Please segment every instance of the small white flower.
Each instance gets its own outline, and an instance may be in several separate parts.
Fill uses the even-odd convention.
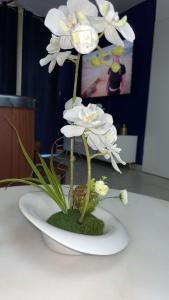
[[[120,200],[121,200],[124,205],[127,205],[128,201],[128,194],[126,189],[125,189],[121,191],[119,195]]]
[[[96,181],[95,186],[95,192],[101,196],[104,196],[102,197],[106,196],[109,190],[109,187],[103,182],[105,181],[100,180],[98,181]]]
[[[48,55],[40,60],[40,65],[43,66],[47,64],[49,64],[48,72],[51,73],[57,64],[60,66],[63,66],[64,62],[71,56],[71,51],[60,52],[60,38],[53,35],[52,34],[52,39],[51,37],[50,42],[46,49],[48,51]]]

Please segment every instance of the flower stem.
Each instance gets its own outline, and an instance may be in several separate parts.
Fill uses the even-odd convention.
[[[85,203],[83,208],[79,222],[82,223],[87,209],[90,198],[90,190],[91,174],[91,161],[89,149],[86,138],[83,134],[82,137],[82,138],[84,145],[86,154],[87,164],[88,171],[87,182],[87,191],[85,199]]]
[[[102,153],[97,153],[95,154],[90,157],[91,159],[91,160],[99,156],[104,156],[106,154]]]
[[[71,138],[70,145],[70,208],[73,208],[73,202],[74,184],[74,151],[75,139],[73,138]],[[75,66],[75,76],[74,80],[73,97],[73,103],[75,103],[76,99],[77,92],[78,76],[79,67],[80,59],[80,54],[78,54]]]
[[[78,54],[75,67],[75,75],[74,82],[73,97],[73,103],[75,103],[77,94],[77,90],[78,76],[79,67],[80,59],[80,54]]]
[[[103,32],[99,34],[99,39],[101,39],[104,34],[104,32]]]

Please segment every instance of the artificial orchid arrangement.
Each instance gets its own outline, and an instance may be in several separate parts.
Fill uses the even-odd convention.
[[[84,145],[88,169],[87,183],[83,189],[83,200],[80,204],[80,209],[81,213],[80,220],[82,223],[93,198],[97,204],[98,200],[98,196],[105,196],[108,191],[108,187],[104,180],[95,181],[92,177],[91,172],[91,162],[93,158],[102,155],[106,159],[111,159],[112,166],[117,172],[121,172],[117,163],[126,164],[120,157],[120,153],[121,149],[118,148],[116,143],[117,139],[117,132],[113,123],[113,119],[111,115],[104,112],[101,108],[94,104],[90,104],[86,106],[82,104],[82,99],[77,96],[77,87],[80,58],[81,54],[87,54],[98,48],[99,56],[93,56],[91,60],[91,64],[96,67],[102,64],[108,64],[104,59],[107,55],[99,45],[99,42],[102,36],[110,43],[116,46],[113,51],[112,55],[116,55],[120,56],[123,52],[124,43],[123,38],[130,42],[134,41],[135,35],[133,30],[127,21],[127,17],[120,18],[118,13],[116,12],[112,3],[105,0],[96,0],[97,6],[87,0],[68,0],[66,5],[61,5],[58,9],[54,8],[49,11],[45,19],[44,25],[51,31],[52,36],[49,44],[46,49],[48,53],[46,57],[40,60],[40,65],[43,66],[49,64],[48,70],[50,74],[56,65],[62,66],[66,60],[71,61],[75,66],[75,73],[73,95],[72,99],[68,100],[65,105],[65,109],[63,113],[63,117],[68,124],[61,128],[61,133],[67,138],[71,138],[70,145],[70,210],[74,207],[76,202],[77,209],[77,202],[75,199],[79,188],[74,188],[74,149],[75,137],[81,137]],[[124,191],[118,196],[122,201],[125,192],[125,199],[127,199],[126,191]],[[119,70],[120,66],[116,62],[112,67],[115,71]],[[90,153],[90,148],[96,152],[92,156]],[[72,55],[72,49],[76,50],[77,55]]]
[[[66,5],[62,5],[58,9],[54,8],[49,11],[45,19],[45,25],[51,32],[51,38],[49,44],[46,49],[48,53],[46,57],[40,60],[40,65],[43,66],[49,64],[48,72],[51,73],[56,65],[63,66],[66,60],[72,62],[75,67],[73,94],[72,98],[65,103],[65,109],[63,113],[63,118],[69,123],[61,128],[61,132],[66,138],[70,138],[70,199],[68,207],[62,188],[55,173],[53,162],[51,159],[50,167],[46,165],[44,159],[40,157],[40,166],[43,170],[45,174],[49,184],[45,181],[38,168],[33,162],[26,151],[16,128],[11,124],[16,133],[21,149],[34,174],[34,178],[12,179],[8,179],[0,181],[1,183],[10,182],[18,182],[32,185],[46,193],[57,203],[61,210],[61,214],[59,213],[49,218],[48,222],[53,225],[59,227],[60,223],[64,223],[60,228],[79,233],[94,235],[103,234],[104,225],[102,221],[97,219],[91,214],[94,210],[101,199],[106,196],[109,190],[106,180],[104,176],[98,180],[92,179],[91,165],[92,159],[98,156],[104,156],[105,159],[110,159],[113,167],[117,172],[121,172],[118,166],[118,162],[123,165],[126,163],[120,158],[121,149],[117,147],[117,132],[111,115],[105,112],[98,106],[94,104],[84,105],[81,98],[77,96],[77,88],[80,58],[82,54],[87,54],[92,52],[93,50],[98,49],[100,55],[91,57],[91,65],[96,68],[102,64],[107,65],[112,68],[113,72],[119,71],[120,65],[116,62],[110,65],[104,58],[110,53],[105,53],[99,45],[99,42],[102,36],[110,43],[116,46],[111,52],[111,55],[118,56],[122,55],[124,43],[122,37],[132,43],[135,38],[134,32],[128,23],[126,16],[120,19],[111,2],[104,0],[96,0],[97,6],[87,0],[68,0]],[[74,155],[75,137],[81,137],[84,145],[87,163],[87,183],[77,187],[74,186]],[[127,204],[128,198],[126,190],[122,190],[118,196],[123,204]],[[72,53],[72,49],[76,50],[77,54]],[[90,152],[90,148],[95,151],[94,154]],[[61,221],[65,215],[65,222]],[[66,223],[69,227],[64,227]]]

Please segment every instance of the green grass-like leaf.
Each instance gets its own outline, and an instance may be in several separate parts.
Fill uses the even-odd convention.
[[[3,183],[21,183],[33,186],[49,195],[57,204],[63,212],[63,213],[67,214],[67,207],[62,187],[55,173],[54,168],[51,171],[46,164],[45,160],[40,156],[39,156],[41,164],[41,166],[50,184],[50,185],[47,183],[41,174],[38,168],[34,163],[27,152],[22,142],[18,132],[15,126],[8,120],[9,123],[14,130],[16,134],[20,147],[25,158],[31,168],[33,172],[36,176],[36,178],[27,178],[19,179],[15,178],[7,179],[0,180],[0,184]]]

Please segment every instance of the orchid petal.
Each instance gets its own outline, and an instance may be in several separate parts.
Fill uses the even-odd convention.
[[[112,125],[113,123],[113,119],[112,115],[108,114],[109,113],[104,113],[104,118],[105,116],[106,123],[108,123]]]
[[[54,34],[59,36],[65,34],[63,35],[68,34],[69,29],[68,28],[66,25],[66,18],[63,12],[58,9],[52,8],[54,9],[49,10],[49,11],[45,19],[45,23],[44,23],[47,28]]]
[[[72,98],[65,103],[65,110],[67,110],[71,109],[76,106],[78,106],[82,104],[82,98],[78,97],[77,96],[74,102]]]
[[[79,136],[81,136],[83,133],[85,129],[86,128],[78,126],[72,125],[67,125],[61,128],[61,133],[68,138]]]
[[[69,15],[69,11],[67,6],[66,5],[62,5],[58,7],[59,10],[63,12],[63,14],[67,17]]]
[[[73,47],[71,40],[71,37],[69,36],[61,36],[60,39],[60,48],[65,50],[68,49],[72,49]]]
[[[97,150],[97,147],[95,145],[93,140],[89,137],[87,138],[87,142],[90,148],[95,151]]]
[[[64,115],[64,119],[65,119],[69,122],[75,122],[78,118],[79,120],[78,116],[81,109],[81,106],[77,106],[73,108],[74,109],[68,110],[66,111]]]
[[[58,53],[57,57],[56,58],[57,63],[59,66],[63,66],[64,63],[69,56],[70,56],[71,52],[72,51],[64,51],[66,52],[62,52]]]
[[[127,164],[121,159],[119,154],[114,151],[112,152],[118,163],[122,163],[120,164],[125,165]]]
[[[50,42],[46,48],[46,49],[50,54],[55,53],[60,51],[60,38],[53,35],[52,34],[52,39],[51,37]]]
[[[94,128],[94,127],[90,129],[92,133],[96,134],[97,135],[103,135],[107,133],[110,128],[105,126],[106,127],[102,127]]]
[[[111,21],[115,18],[118,19],[118,13],[115,12],[113,4],[109,2],[108,10],[105,16],[106,21],[109,22],[113,22]],[[109,1],[104,1],[107,2]]]
[[[91,148],[92,149],[96,151],[97,150],[99,150],[99,139],[97,135],[93,134],[89,134],[87,138],[87,142],[88,144]]]
[[[111,43],[115,45],[124,47],[124,44],[118,33],[114,27],[112,25],[108,25],[105,30],[105,38]]]
[[[89,17],[90,24],[94,27],[97,32],[99,33],[103,32],[106,26],[106,23],[103,17]]]
[[[111,2],[102,0],[96,0],[96,2],[99,8],[99,10],[102,16],[106,17],[109,13],[113,18],[114,13],[115,13],[113,4]]]
[[[48,68],[48,72],[51,73],[54,69],[56,65],[56,61],[57,63],[56,59],[55,59],[51,60],[51,61]]]
[[[120,169],[119,169],[117,164],[115,160],[111,154],[111,162],[113,167],[117,172],[121,173]]]
[[[81,12],[82,13],[86,16],[96,16],[98,15],[98,11],[95,5],[89,1],[87,0],[68,0],[67,2],[67,6],[70,12],[71,13],[73,14],[77,12]]]
[[[39,62],[42,67],[49,63],[51,60],[52,55],[50,54],[40,60]]]
[[[132,42],[135,40],[135,34],[131,26],[127,23],[126,22],[124,26],[117,27],[117,29],[121,34],[127,41]]]

